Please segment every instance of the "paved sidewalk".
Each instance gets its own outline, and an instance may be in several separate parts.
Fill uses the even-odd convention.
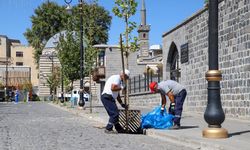
[[[229,138],[223,139],[210,139],[202,137],[202,130],[206,128],[207,124],[204,119],[202,114],[192,114],[188,112],[183,112],[183,117],[181,121],[182,128],[179,130],[171,130],[147,129],[147,135],[152,137],[186,146],[194,149],[205,150],[249,150],[250,144],[250,121],[245,121],[229,119],[226,119],[222,125],[223,128],[227,129],[229,134]],[[57,107],[71,112],[77,115],[99,122],[96,126],[97,128],[101,128],[105,126],[108,120],[108,116],[103,106],[101,105],[97,105],[93,106],[92,113],[90,113],[90,108],[87,102],[84,110],[76,107],[71,109],[69,106],[61,106],[50,103]],[[142,114],[146,113],[153,110],[153,108],[148,108],[142,107],[136,109],[141,110]]]

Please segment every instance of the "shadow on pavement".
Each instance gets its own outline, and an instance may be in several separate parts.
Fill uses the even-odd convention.
[[[92,108],[99,108],[104,108],[104,106],[92,106]],[[84,108],[91,108],[90,106],[84,106]]]
[[[246,133],[250,133],[250,130],[245,130],[247,131],[242,131],[233,133],[229,133],[229,137],[240,135]]]
[[[181,126],[180,129],[188,129],[195,128],[199,128],[199,126]]]

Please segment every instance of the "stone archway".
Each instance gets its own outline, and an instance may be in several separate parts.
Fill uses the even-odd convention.
[[[180,76],[179,60],[179,55],[177,47],[175,43],[173,42],[172,42],[170,47],[167,59],[167,66],[169,66],[170,72],[169,70],[170,75],[170,79],[173,80],[177,81],[178,83]]]
[[[63,32],[60,32],[51,37],[47,42],[44,48],[40,57],[39,64],[39,97],[42,98],[47,99],[53,94],[54,96],[58,96],[58,91],[61,91],[61,88],[59,88],[55,91],[51,91],[53,90],[49,87],[48,80],[49,76],[51,76],[54,71],[53,69],[56,67],[59,67],[60,69],[61,65],[60,62],[57,56],[57,52],[56,49],[58,42],[59,44],[59,39],[62,35],[64,36],[66,35],[66,31],[61,31]]]

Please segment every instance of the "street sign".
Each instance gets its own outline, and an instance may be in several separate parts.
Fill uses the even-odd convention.
[[[181,63],[184,63],[188,62],[189,58],[188,56],[189,54],[188,47],[188,43],[184,43],[186,44],[181,45]]]

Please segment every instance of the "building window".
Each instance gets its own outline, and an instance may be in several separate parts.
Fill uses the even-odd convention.
[[[23,57],[23,52],[19,51],[16,52],[16,57]]]
[[[104,66],[104,65],[105,61],[104,63],[105,59],[105,51],[101,51],[99,54],[99,57],[98,66]]]
[[[23,66],[23,62],[16,62],[16,66]]]

